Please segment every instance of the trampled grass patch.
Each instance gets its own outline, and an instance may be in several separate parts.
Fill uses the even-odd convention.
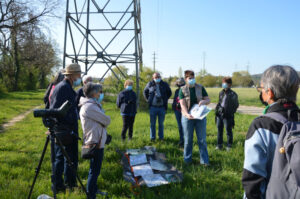
[[[243,164],[243,146],[246,132],[251,122],[256,117],[246,115],[236,114],[236,125],[234,131],[234,143],[232,151],[228,152],[224,150],[220,151],[215,150],[217,130],[214,121],[214,113],[212,112],[208,115],[207,122],[207,137],[208,149],[211,166],[207,167],[200,166],[199,152],[196,143],[196,138],[194,135],[193,162],[192,166],[183,164],[183,150],[177,146],[179,139],[178,131],[175,117],[171,110],[168,111],[165,122],[165,140],[161,142],[158,141],[154,143],[150,142],[149,123],[149,114],[145,111],[139,112],[136,117],[134,129],[133,140],[130,142],[121,143],[121,136],[122,120],[119,111],[112,102],[105,102],[104,107],[107,114],[111,116],[112,122],[107,131],[113,136],[112,143],[105,148],[105,153],[101,173],[98,179],[99,189],[109,192],[112,198],[202,198],[206,199],[217,198],[241,198],[243,192],[241,184],[241,176]],[[40,118],[34,118],[31,114],[23,120],[0,135],[0,194],[1,198],[26,198],[35,173],[35,169],[38,163],[46,137],[44,133],[47,129],[44,127]],[[120,162],[120,155],[116,153],[116,149],[139,148],[146,145],[151,145],[156,146],[157,150],[166,154],[168,161],[184,173],[184,178],[182,183],[167,185],[150,189],[145,187],[138,188],[136,196],[132,193],[130,184],[123,180],[122,172],[123,172]],[[51,180],[50,148],[49,145],[33,194],[33,199],[44,193],[52,196],[51,187]],[[89,162],[79,158],[79,166],[78,173],[86,186],[89,166]],[[85,198],[84,193],[78,188],[73,191],[58,195],[59,198]],[[224,140],[226,143],[226,135],[224,131]],[[80,129],[80,137],[83,133]],[[81,145],[79,141],[79,150]]]
[[[18,115],[32,108],[41,104],[43,104],[42,100],[41,100],[44,94],[44,90],[40,90],[38,91],[15,92],[11,92],[3,94],[0,95],[0,126],[5,122],[9,121],[9,120]]]

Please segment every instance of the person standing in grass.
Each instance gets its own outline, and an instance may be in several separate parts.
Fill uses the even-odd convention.
[[[79,104],[80,98],[82,97],[86,97],[84,96],[83,87],[82,87],[80,88],[76,91],[77,94],[76,99],[76,103]],[[91,76],[86,75],[86,77],[85,75],[82,79],[83,81],[83,85],[85,85],[89,82],[92,82],[93,80]],[[80,111],[80,107],[78,106],[78,114]]]
[[[173,101],[172,106],[173,111],[174,111],[177,122],[179,133],[180,140],[178,144],[181,147],[183,147],[184,143],[183,132],[181,120],[182,115],[181,113],[181,109],[179,97],[179,93],[180,87],[184,86],[185,84],[185,82],[183,78],[180,78],[176,80],[176,84],[177,88],[175,92]]]
[[[89,194],[89,198],[92,199],[96,198],[96,194],[103,195],[107,195],[107,193],[98,190],[97,183],[98,176],[99,176],[103,160],[105,143],[107,138],[107,134],[106,127],[110,124],[111,120],[109,116],[105,115],[104,111],[102,107],[101,103],[104,97],[102,90],[102,86],[99,84],[89,82],[84,86],[83,90],[86,97],[81,97],[79,105],[81,107],[80,111],[80,115],[83,132],[83,145],[87,147],[91,147],[96,146],[96,149],[94,153],[94,157],[90,159],[90,167],[88,177],[87,185],[87,189]]]
[[[78,165],[78,116],[76,99],[76,93],[72,87],[80,86],[81,80],[81,66],[75,63],[67,65],[63,74],[65,75],[65,79],[56,85],[50,98],[50,109],[60,108],[59,107],[68,100],[72,105],[65,117],[57,119],[58,127],[64,129],[71,137],[71,143],[65,146],[64,145],[65,149],[73,164],[73,168],[67,164],[67,160],[63,155],[62,151],[57,143],[54,144],[54,149],[55,157],[53,165],[53,175],[52,188],[59,192],[65,190],[66,186],[71,190],[77,186],[76,178],[76,174]],[[63,182],[62,175],[64,172],[64,180]],[[56,142],[53,138],[51,142]]]
[[[193,133],[195,129],[196,133],[200,155],[200,164],[207,166],[209,165],[209,160],[207,148],[206,137],[206,116],[203,120],[195,119],[189,112],[192,106],[196,104],[200,105],[207,105],[210,103],[210,99],[204,87],[200,84],[196,84],[194,72],[190,70],[186,70],[184,73],[185,77],[186,85],[181,87],[179,92],[179,96],[182,113],[182,122],[184,138],[184,163],[191,163],[192,161],[193,137]]]
[[[123,121],[123,127],[121,135],[122,140],[124,141],[126,137],[126,132],[128,128],[128,139],[131,140],[133,135],[133,126],[137,110],[136,109],[136,99],[137,101],[136,93],[132,90],[133,88],[133,81],[131,80],[126,80],[124,84],[124,90],[119,93],[116,103],[118,108],[120,108],[121,113]]]
[[[233,141],[233,135],[232,130],[234,127],[235,122],[234,119],[234,115],[239,105],[238,99],[238,95],[231,89],[232,83],[232,79],[229,77],[224,77],[222,81],[222,88],[223,88],[219,94],[219,101],[216,107],[216,112],[215,110],[216,116],[216,121],[218,130],[217,143],[216,149],[221,150],[223,146],[223,134],[224,124],[226,128],[227,138],[227,152],[231,149]]]
[[[155,72],[152,77],[152,81],[149,82],[146,86],[143,92],[144,97],[147,102],[148,102],[150,111],[150,138],[153,142],[156,138],[156,119],[158,116],[158,125],[159,123],[158,135],[160,140],[163,140],[164,136],[164,121],[166,112],[168,105],[168,99],[172,96],[172,92],[168,84],[162,80],[161,81],[161,76],[159,73]]]
[[[275,119],[263,115],[254,119],[248,130],[246,137],[244,151],[245,158],[244,161],[244,167],[242,177],[242,183],[245,193],[244,198],[253,199],[263,199],[266,197],[266,193],[272,170],[272,165],[275,152],[276,146],[283,124]],[[276,65],[267,69],[262,75],[260,85],[257,89],[260,93],[260,101],[266,106],[264,114],[274,113],[278,113],[291,121],[298,121],[298,114],[287,114],[292,110],[298,110],[296,103],[296,98],[300,82],[299,76],[293,68],[289,66]],[[282,186],[278,189],[285,189],[288,187]],[[287,157],[285,156],[283,153],[283,157]]]

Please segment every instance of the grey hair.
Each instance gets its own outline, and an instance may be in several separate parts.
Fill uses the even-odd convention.
[[[92,97],[94,94],[99,92],[102,91],[102,85],[100,84],[89,82],[88,83],[84,85],[83,89],[84,95],[88,98],[92,98]]]
[[[276,65],[269,67],[263,74],[261,78],[261,82],[265,90],[271,89],[273,91],[274,95],[274,100],[276,101],[281,100],[286,101],[290,101],[295,102],[300,82],[299,76],[297,72],[290,66],[284,65]]]

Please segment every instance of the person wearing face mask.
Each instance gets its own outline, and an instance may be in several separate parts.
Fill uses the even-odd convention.
[[[77,94],[76,99],[76,103],[79,104],[80,98],[82,97],[86,97],[84,96],[83,87],[82,87],[80,88],[76,91]],[[91,76],[87,75],[83,77],[82,80],[83,85],[87,85],[86,84],[93,81],[93,78]],[[80,107],[78,106],[78,114],[80,111]]]
[[[104,150],[105,144],[107,137],[107,132],[106,127],[110,124],[111,120],[109,116],[105,115],[104,111],[102,107],[101,103],[103,99],[104,95],[102,91],[102,85],[90,82],[84,85],[83,90],[85,97],[81,97],[79,105],[81,107],[80,111],[80,115],[83,132],[83,145],[86,147],[92,147],[96,145],[96,149],[94,153],[94,157],[90,159],[90,166],[87,183],[87,190],[89,194],[89,199],[95,199],[97,194],[102,195],[107,195],[107,193],[100,191],[97,186],[97,180],[100,173],[101,168],[104,155]]]
[[[200,164],[205,166],[209,166],[209,160],[207,148],[206,137],[206,118],[201,120],[192,118],[194,117],[189,113],[192,106],[196,104],[200,105],[207,105],[211,102],[205,89],[201,84],[197,84],[195,80],[195,76],[193,71],[189,70],[184,72],[185,77],[186,85],[181,87],[179,92],[179,96],[182,114],[182,122],[184,138],[184,162],[188,164],[192,162],[193,137],[194,129],[196,133],[200,155]]]
[[[143,92],[144,97],[147,102],[148,102],[150,111],[150,138],[153,142],[156,138],[156,119],[158,116],[158,122],[159,126],[158,131],[158,135],[160,140],[163,140],[164,136],[164,123],[165,115],[168,105],[168,99],[172,96],[172,92],[168,84],[162,80],[161,81],[161,77],[159,73],[155,72],[152,77],[152,81],[149,82],[146,86]]]
[[[78,116],[76,99],[76,93],[73,88],[80,85],[81,81],[81,66],[75,63],[73,63],[66,66],[64,73],[65,79],[56,85],[50,98],[50,109],[60,108],[62,104],[68,100],[72,105],[65,117],[61,118],[57,118],[58,128],[62,128],[66,130],[70,136],[72,141],[65,148],[73,164],[73,167],[76,172],[78,164]],[[67,163],[58,144],[56,144],[54,138],[50,139],[54,143],[54,158],[52,167],[53,171],[52,182],[52,189],[55,189],[56,192],[64,191],[66,187],[71,190],[77,186],[76,177],[76,173],[74,173],[71,167]],[[64,172],[64,180],[61,178]]]
[[[176,84],[177,88],[175,92],[173,101],[172,106],[173,111],[174,111],[177,122],[179,133],[180,140],[178,144],[181,147],[183,147],[184,141],[183,135],[183,131],[181,121],[182,114],[181,113],[181,108],[179,98],[179,91],[181,87],[185,85],[185,83],[184,78],[180,78],[176,80]]]
[[[131,140],[133,135],[133,126],[137,110],[136,109],[136,99],[137,101],[136,93],[132,90],[133,86],[133,81],[131,80],[126,80],[124,84],[124,90],[119,93],[116,103],[118,108],[120,108],[121,114],[123,121],[123,128],[121,133],[121,137],[122,141],[124,141],[126,137],[126,132],[128,128],[128,139]]]
[[[272,171],[272,165],[277,142],[283,125],[284,124],[264,114],[275,113],[279,114],[290,121],[298,121],[298,115],[290,111],[299,109],[296,104],[296,98],[300,82],[300,79],[296,71],[291,66],[276,65],[268,68],[262,75],[260,85],[257,89],[260,93],[260,98],[263,104],[267,106],[263,115],[254,119],[248,130],[246,137],[244,151],[244,167],[242,177],[242,184],[245,192],[244,197],[250,199],[264,199]],[[284,153],[281,157],[286,157]],[[285,187],[277,187],[280,189]]]
[[[231,149],[233,141],[233,135],[232,130],[234,127],[235,122],[234,121],[234,115],[239,105],[238,99],[238,95],[231,89],[232,83],[232,79],[229,77],[224,77],[222,81],[222,89],[219,94],[219,101],[216,107],[215,115],[216,114],[215,120],[217,125],[218,131],[217,145],[216,149],[221,150],[223,146],[223,134],[224,124],[226,129],[227,137],[227,152]]]

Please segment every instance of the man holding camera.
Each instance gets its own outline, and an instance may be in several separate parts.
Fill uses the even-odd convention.
[[[72,87],[75,86],[79,86],[81,82],[81,69],[79,64],[73,63],[65,67],[65,71],[63,74],[65,75],[65,79],[58,84],[56,86],[51,96],[50,101],[50,109],[59,108],[64,102],[68,100],[72,105],[65,117],[57,119],[57,125],[55,131],[56,135],[61,134],[65,135],[59,140],[64,144],[64,147],[73,164],[74,172],[71,167],[72,166],[67,165],[67,161],[65,157],[64,157],[57,140],[52,139],[51,141],[55,142],[54,147],[54,157],[52,168],[53,172],[52,179],[52,188],[57,192],[66,190],[66,186],[71,189],[77,186],[76,179],[76,174],[78,163],[78,116],[76,99],[76,93]],[[64,171],[64,181],[63,183],[62,175]],[[68,143],[63,139],[64,138],[68,138]]]
[[[233,137],[232,128],[233,128],[235,123],[234,120],[234,114],[236,111],[239,105],[238,99],[238,95],[233,91],[231,89],[232,83],[232,79],[229,77],[224,77],[222,81],[222,88],[223,88],[219,94],[219,101],[216,107],[216,120],[218,131],[217,145],[216,149],[221,150],[223,146],[223,132],[224,126],[225,124],[227,135],[227,152],[231,149],[233,141]]]
[[[155,72],[152,77],[152,81],[149,82],[146,86],[143,93],[144,97],[148,103],[149,104],[150,112],[150,138],[153,142],[156,138],[156,118],[158,117],[159,128],[158,133],[160,141],[161,140],[163,140],[164,136],[163,129],[164,131],[164,123],[165,115],[168,105],[168,100],[172,94],[172,92],[168,84],[162,80],[161,81],[161,77],[159,73]]]

